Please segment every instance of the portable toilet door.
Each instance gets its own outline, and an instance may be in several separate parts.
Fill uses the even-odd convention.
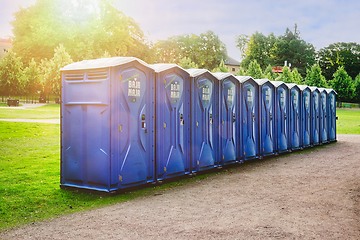
[[[325,89],[326,88],[319,88],[320,96],[320,143],[327,143],[328,141],[328,129],[329,125],[328,118],[328,107],[329,109],[328,102],[328,95]]]
[[[144,62],[130,57],[130,60],[117,65],[112,68],[112,76],[111,93],[112,99],[111,106],[113,111],[111,115],[112,129],[112,158],[111,177],[112,189],[129,187],[144,184],[155,181],[155,135],[154,131],[155,127],[155,88],[155,72]]]
[[[259,129],[260,133],[260,137],[259,141],[260,145],[260,156],[267,156],[275,154],[275,148],[276,144],[275,137],[275,127],[274,104],[274,87],[268,79],[255,79],[255,80],[259,87],[259,115],[260,127]]]
[[[300,89],[300,93],[301,115],[301,138],[302,146],[303,148],[310,147],[311,143],[311,91],[309,87],[305,85],[297,85]]]
[[[190,74],[191,84],[191,125],[190,129],[191,133],[191,166],[192,172],[200,171],[216,167],[219,165],[219,140],[218,136],[219,130],[219,125],[218,110],[219,112],[218,98],[219,94],[218,89],[218,81],[216,77],[206,69],[187,69],[186,71]]]
[[[329,129],[328,140],[331,142],[337,141],[336,138],[336,119],[337,121],[336,112],[336,92],[332,89],[326,89],[327,95],[328,93],[329,107],[328,117]]]
[[[317,87],[310,87],[311,93],[311,120],[312,118],[311,125],[311,143],[313,146],[321,144],[320,143],[320,93]]]
[[[190,97],[190,74],[175,64],[155,64],[150,66],[156,71],[155,79],[156,85],[155,89],[156,95],[156,101],[155,105],[156,113],[156,162],[156,179],[161,180],[190,173]]]
[[[228,73],[212,73],[219,81],[219,89],[220,95],[219,104],[220,108],[219,110],[220,124],[219,128],[220,128],[219,140],[220,144],[220,159],[221,165],[231,164],[240,161],[240,126],[238,123],[240,120],[239,102],[240,98],[240,84],[238,80],[232,74]]]
[[[290,113],[290,119],[289,123],[290,127],[290,144],[291,150],[296,150],[302,148],[301,139],[301,120],[300,116],[301,112],[300,97],[300,89],[296,84],[292,83],[288,84],[285,84],[288,86],[290,94]]]
[[[258,85],[253,78],[246,76],[240,76],[236,77],[240,82],[241,84],[241,98],[240,102],[242,125],[242,139],[243,159],[246,160],[257,158],[259,158],[259,120],[258,89]]]
[[[152,131],[154,127],[154,71],[144,62],[135,58],[119,57],[84,61],[68,65],[61,69],[62,79],[61,124],[62,129],[61,140],[61,188],[72,187],[109,192],[154,181],[154,135]]]
[[[290,148],[289,145],[289,91],[287,86],[284,82],[280,81],[271,81],[275,88],[275,115],[276,121],[275,119],[276,144],[277,146],[276,153],[288,152]]]

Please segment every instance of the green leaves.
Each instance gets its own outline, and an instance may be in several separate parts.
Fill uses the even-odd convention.
[[[341,101],[350,101],[352,100],[355,88],[354,84],[351,77],[348,75],[343,66],[342,66],[338,68],[338,70],[334,73],[334,77],[330,82],[330,83],[332,87],[337,93],[337,98]]]

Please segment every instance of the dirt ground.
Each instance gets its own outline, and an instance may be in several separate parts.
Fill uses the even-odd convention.
[[[201,181],[196,181],[183,186],[160,192],[154,195],[94,210],[69,215],[0,233],[0,239],[167,239],[360,239],[360,135],[338,135],[339,142],[308,151],[285,155],[230,169],[224,174],[218,174]]]

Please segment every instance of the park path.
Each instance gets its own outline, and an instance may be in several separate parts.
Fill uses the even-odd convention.
[[[0,239],[151,239],[316,239],[360,239],[360,135],[338,135],[338,142],[307,150],[275,157],[225,170],[222,174],[218,174],[177,187],[165,190],[159,190],[156,194],[88,211],[79,212],[1,232]]]

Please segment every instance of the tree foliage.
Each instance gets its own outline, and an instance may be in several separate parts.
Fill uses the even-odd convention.
[[[71,56],[76,61],[94,58],[100,58],[106,50],[110,56],[132,56],[147,60],[146,57],[150,51],[150,46],[146,44],[146,40],[139,26],[132,18],[128,17],[114,7],[110,0],[37,0],[35,4],[27,8],[20,8],[14,15],[14,19],[11,23],[13,27],[14,40],[13,41],[13,49],[24,62],[29,63],[32,58],[38,63],[43,59],[50,59],[54,54],[54,50],[60,43],[67,49]]]
[[[347,43],[341,42],[331,44],[327,47],[320,49],[317,54],[318,62],[325,76],[328,80],[332,79],[334,73],[338,70],[340,66],[343,66],[345,71],[349,74],[352,79],[353,79],[359,74],[360,70],[360,45],[353,42]]]
[[[245,56],[240,65],[247,69],[252,60],[257,60],[261,68],[265,70],[265,69],[269,64],[273,66],[283,66],[285,61],[290,62],[292,67],[297,68],[299,73],[303,76],[305,76],[306,72],[315,62],[315,49],[313,45],[304,41],[300,37],[300,33],[297,28],[296,23],[293,32],[288,28],[286,29],[285,34],[277,37],[272,33],[267,36],[257,31],[251,35],[248,41],[247,40],[246,35],[239,35],[236,39],[237,46],[241,53],[245,52]]]
[[[28,95],[28,94],[32,95],[42,90],[42,88],[40,80],[40,74],[39,69],[36,62],[32,59],[28,67],[26,67],[23,71],[22,78],[23,76],[24,90],[25,94]]]
[[[300,85],[304,83],[303,79],[301,75],[296,68],[292,70],[292,73],[293,83],[295,83],[299,85]]]
[[[337,97],[339,101],[351,101],[353,97],[354,91],[354,85],[352,79],[347,73],[343,66],[342,66],[338,68],[338,70],[334,73],[333,77],[334,77],[330,82],[332,87],[337,93]]]
[[[360,73],[356,76],[354,84],[354,90],[353,101],[358,102],[356,103],[360,103]]]
[[[213,73],[218,72],[229,72],[229,70],[227,69],[223,60],[222,59],[218,67],[214,68],[212,71]]]
[[[71,57],[70,56],[66,51],[64,47],[60,44],[55,50],[55,53],[53,58],[48,61],[42,61],[42,80],[43,88],[45,93],[51,93],[60,94],[61,77],[60,73],[60,69],[65,66],[71,63],[72,63]]]
[[[277,79],[276,77],[276,81],[282,81],[286,83],[293,83],[294,81],[293,76],[290,69],[287,67],[283,67],[282,70],[282,75],[281,73]]]
[[[270,61],[272,65],[282,66],[286,60],[289,63],[291,63],[291,67],[297,68],[299,73],[304,76],[306,75],[306,69],[310,69],[310,68],[315,62],[315,49],[313,45],[304,41],[300,37],[300,33],[297,29],[297,25],[295,23],[294,33],[287,28],[285,34],[279,37],[277,41],[275,42],[273,47],[270,51],[271,57],[271,61]]]
[[[247,75],[245,76],[250,76],[255,79],[261,79],[265,78],[264,73],[263,75],[260,65],[256,62],[258,61],[254,60],[250,62],[248,69],[245,74]]]
[[[0,90],[1,94],[12,96],[13,95],[23,94],[24,90],[24,79],[22,75],[23,73],[23,65],[20,58],[15,55],[16,54],[11,51],[9,51],[0,62]]]
[[[267,36],[263,35],[263,34],[256,31],[255,33],[251,35],[249,41],[246,45],[245,56],[246,54],[246,56],[241,63],[241,66],[247,69],[252,61],[255,59],[262,69],[265,69],[267,65],[268,67],[270,56],[270,50],[273,46],[276,41],[276,36],[272,33]],[[238,37],[237,42],[242,41]]]
[[[307,73],[305,80],[305,84],[309,86],[314,86],[321,87],[325,88],[328,87],[325,77],[322,74],[321,68],[316,64],[314,64],[311,68],[311,70],[308,70]]]
[[[197,69],[198,67],[198,65],[193,62],[192,62],[190,58],[184,57],[184,58],[180,60],[179,65],[181,67],[185,69]]]
[[[189,58],[193,62],[200,68],[204,68],[210,70],[214,69],[220,64],[221,60],[227,58],[226,46],[221,41],[218,36],[211,31],[207,31],[204,33],[202,33],[198,36],[194,34],[187,34],[176,36],[171,37],[164,41],[160,41],[155,44],[156,51],[158,60],[159,58],[161,62],[170,63],[179,63],[182,58]]]

